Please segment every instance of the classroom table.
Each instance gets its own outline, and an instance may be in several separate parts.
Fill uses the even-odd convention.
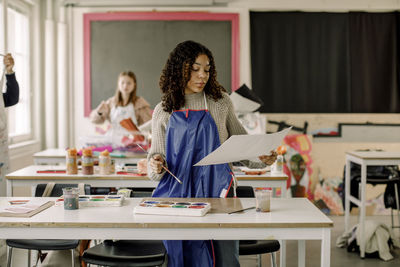
[[[155,188],[159,182],[150,180],[147,176],[133,176],[116,174],[108,175],[102,175],[98,174],[90,175],[84,175],[80,172],[76,175],[68,175],[64,173],[37,173],[38,170],[60,170],[65,168],[61,166],[43,165],[32,165],[6,175],[7,192],[7,196],[11,197],[13,194],[13,186],[31,186],[31,195],[33,196],[36,189],[36,185],[46,183],[53,182],[71,184],[81,183],[88,184],[95,187],[150,187]],[[281,196],[287,197],[287,190],[286,186],[288,177],[284,174],[280,175],[271,175],[269,172],[262,175],[254,175],[236,174],[238,185],[245,186],[281,188]],[[285,267],[286,259],[286,245],[284,240],[281,244],[281,251],[280,258],[282,267]],[[305,248],[304,241],[299,241],[299,257],[305,257]]]
[[[360,226],[360,255],[363,259],[365,256],[365,240],[364,240],[366,205],[366,186],[367,166],[375,166],[400,165],[400,152],[371,151],[350,151],[346,153],[345,197],[345,232],[349,231],[350,225],[349,226],[350,212],[350,201],[356,205],[360,207],[359,228]],[[350,195],[350,190],[350,180],[351,162],[359,164],[361,167],[360,200]],[[399,222],[400,224],[400,217]]]
[[[43,151],[38,152],[33,155],[34,163],[36,165],[56,165],[61,164],[65,165],[66,157],[66,149],[52,148],[54,149],[47,149]],[[135,153],[129,152],[123,153],[115,152],[116,155],[111,154],[111,159],[115,160],[115,164],[118,165],[133,163],[137,163],[141,159],[146,158],[146,153]]]
[[[330,244],[332,221],[307,199],[303,198],[272,198],[271,203],[271,212],[265,213],[256,212],[254,209],[235,214],[219,213],[210,213],[202,217],[147,215],[134,214],[133,209],[141,200],[141,198],[126,199],[123,207],[83,207],[77,210],[64,210],[62,206],[53,206],[29,218],[0,217],[0,239],[96,239],[179,240],[251,240],[268,239],[291,240],[321,240],[321,266],[330,267]],[[254,198],[241,199],[243,208],[254,206]],[[305,266],[305,258],[298,257],[298,266]],[[14,198],[0,198],[0,204]]]
[[[7,196],[12,196],[13,186],[32,186],[32,195],[34,195],[36,185],[38,184],[51,182],[62,183],[69,183],[73,184],[78,183],[84,183],[96,187],[156,187],[159,182],[150,180],[147,176],[135,176],[119,174],[101,175],[97,173],[90,175],[83,175],[80,170],[77,175],[68,175],[64,173],[37,173],[37,171],[50,170],[55,171],[65,169],[63,166],[39,165],[31,165],[6,175],[7,191]],[[280,187],[283,196],[287,196],[286,183],[288,178],[286,174],[278,175],[272,175],[269,173],[262,175],[252,175],[238,174],[236,175],[239,185],[244,185],[256,187],[271,187],[275,188]]]

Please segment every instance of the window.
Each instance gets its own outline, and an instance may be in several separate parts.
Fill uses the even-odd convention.
[[[12,4],[8,1],[9,5],[7,9],[7,30],[8,32],[6,40],[8,48],[6,52],[1,44],[1,53],[8,52],[12,54],[15,61],[14,69],[20,89],[19,103],[16,105],[6,109],[8,120],[9,144],[11,144],[27,140],[32,138],[31,99],[31,86],[30,49],[31,45],[30,30],[30,11],[29,7],[21,1],[13,1]],[[0,18],[2,20],[3,13],[1,9]],[[5,36],[3,30],[1,32],[1,36]]]

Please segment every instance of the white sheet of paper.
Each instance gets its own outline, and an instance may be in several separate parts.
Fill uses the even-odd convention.
[[[242,96],[237,93],[233,92],[230,96],[232,102],[235,110],[237,112],[245,113],[250,112],[252,112],[256,110],[261,106],[260,104],[256,102],[246,98]]]
[[[227,140],[219,147],[211,153],[198,162],[193,166],[201,166],[233,162],[242,160],[255,158],[262,155],[266,155],[270,154],[270,151],[275,149],[282,144],[283,137],[285,137],[292,127],[290,127],[276,133],[270,134],[244,135],[233,135]]]

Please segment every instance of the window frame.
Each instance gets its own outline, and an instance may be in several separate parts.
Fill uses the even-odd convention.
[[[13,145],[31,140],[33,140],[34,136],[33,119],[33,83],[33,75],[34,75],[32,66],[33,62],[33,10],[32,6],[27,2],[23,0],[13,0],[12,3],[9,0],[7,3],[7,9],[10,8],[17,12],[22,14],[26,16],[28,20],[28,32],[29,46],[28,50],[29,74],[29,85],[30,91],[28,94],[27,98],[29,98],[29,110],[27,115],[29,116],[30,125],[28,126],[29,132],[24,134],[15,135],[11,135],[9,131],[9,127],[7,127],[8,133],[8,144]],[[7,108],[6,111],[7,121],[9,118],[9,113]],[[1,2],[2,6],[4,3],[2,0]],[[8,43],[8,36],[6,40]]]

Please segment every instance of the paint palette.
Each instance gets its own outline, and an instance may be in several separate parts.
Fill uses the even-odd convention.
[[[123,201],[125,196],[121,195],[80,195],[79,198],[79,207],[101,207],[118,206],[122,206]],[[62,195],[61,197],[56,200],[55,205],[56,206],[63,206],[64,204],[64,200]]]
[[[148,200],[144,200],[138,204],[134,209],[134,213],[141,214],[165,215],[182,216],[204,216],[211,208],[211,204],[206,202],[187,202],[165,201]]]

